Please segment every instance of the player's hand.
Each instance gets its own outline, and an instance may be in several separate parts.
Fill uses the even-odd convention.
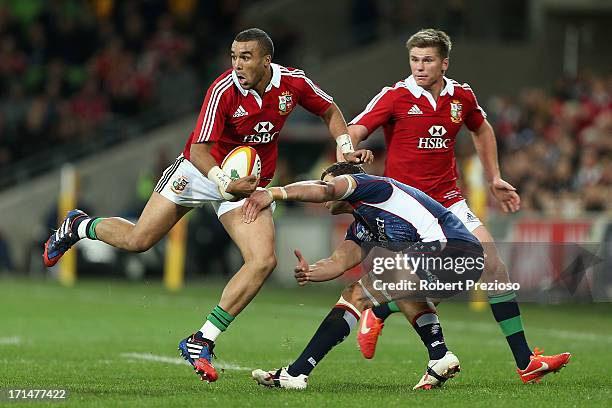
[[[372,151],[365,149],[360,149],[354,152],[344,154],[344,159],[348,162],[357,164],[370,163],[373,161],[374,157]]]
[[[248,175],[248,176],[231,181],[226,188],[226,192],[233,195],[237,200],[248,197],[255,191],[259,183],[259,179],[254,175]]]
[[[244,223],[250,223],[254,221],[257,217],[260,211],[269,206],[273,201],[271,195],[265,190],[259,190],[251,194],[245,201],[242,207],[242,217]]]
[[[503,211],[507,213],[514,213],[520,209],[520,197],[513,186],[507,182],[500,178],[495,178],[491,184],[490,187],[492,193],[499,203]]]
[[[308,263],[304,258],[299,250],[295,248],[294,253],[297,258],[298,262],[294,270],[294,276],[296,280],[300,286],[304,286],[310,280],[309,277],[310,267]]]

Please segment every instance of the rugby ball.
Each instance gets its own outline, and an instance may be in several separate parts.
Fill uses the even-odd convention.
[[[261,160],[255,149],[249,146],[240,146],[235,148],[226,155],[221,165],[221,169],[233,180],[245,177],[248,175],[255,175],[258,179],[261,174]]]

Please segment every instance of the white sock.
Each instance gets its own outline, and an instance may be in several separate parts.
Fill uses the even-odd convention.
[[[86,235],[87,227],[87,226],[90,220],[90,218],[88,218],[86,219],[81,221],[79,225],[78,224],[77,232],[80,239],[87,238],[87,233]]]
[[[222,331],[218,328],[212,323],[210,321],[206,320],[206,321],[199,331],[203,334],[203,337],[214,342],[218,336]]]

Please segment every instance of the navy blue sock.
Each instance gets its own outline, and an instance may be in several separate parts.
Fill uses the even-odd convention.
[[[377,318],[384,320],[389,316],[394,313],[401,311],[395,302],[390,302],[388,303],[382,304],[378,306],[372,307],[372,311]]]
[[[325,318],[304,350],[298,358],[289,366],[287,370],[290,375],[295,376],[302,374],[309,375],[314,368],[333,347],[340,343],[349,335],[352,328],[356,323],[358,318],[355,313],[347,308],[336,305]]]
[[[444,357],[444,356],[448,350],[445,343],[441,325],[440,324],[437,315],[431,311],[427,311],[419,314],[414,318],[412,323],[415,330],[419,335],[423,343],[427,348],[430,360],[438,360]]]

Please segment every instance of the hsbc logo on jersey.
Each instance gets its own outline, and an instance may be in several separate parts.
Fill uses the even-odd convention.
[[[443,136],[447,133],[446,129],[442,126],[438,125],[434,125],[429,128],[429,134],[432,136]]]
[[[450,139],[444,138],[443,137],[447,132],[444,126],[438,125],[432,125],[428,131],[431,137],[423,137],[419,138],[418,147],[420,149],[448,149]]]
[[[258,122],[254,127],[256,134],[246,135],[243,139],[243,143],[268,143],[274,140],[274,137],[279,133],[278,131],[272,132],[274,126],[271,122],[267,121]]]
[[[257,123],[254,127],[254,130],[258,133],[262,133],[269,132],[273,129],[274,125],[270,122],[264,121],[266,122],[261,122]]]

